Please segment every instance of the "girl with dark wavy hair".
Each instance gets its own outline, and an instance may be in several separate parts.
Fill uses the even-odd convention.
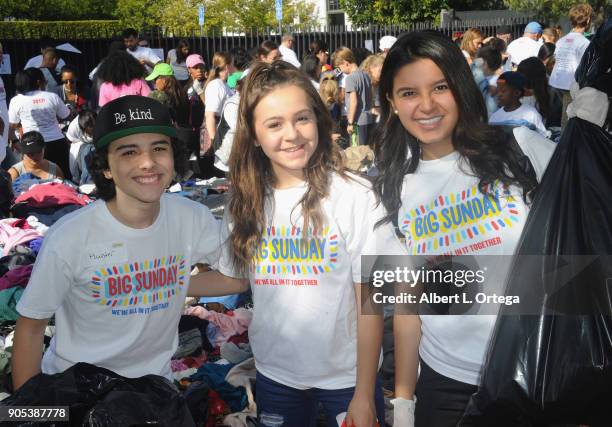
[[[229,162],[233,191],[227,207],[224,230],[227,237],[226,250],[220,261],[220,272],[207,273],[190,284],[210,296],[246,291],[250,282],[256,309],[248,332],[257,366],[257,404],[260,421],[265,426],[267,418],[294,427],[315,425],[319,401],[325,407],[328,425],[338,425],[336,419],[345,415],[347,425],[374,427],[377,419],[384,423],[384,406],[381,388],[376,378],[382,335],[382,315],[361,315],[361,255],[374,252],[396,239],[390,226],[383,228],[383,233],[373,233],[374,224],[384,216],[367,181],[344,172],[339,151],[331,139],[332,124],[328,110],[306,75],[288,63],[277,61],[271,64],[259,62],[252,67],[242,89],[236,133]]]
[[[144,79],[145,73],[145,69],[143,65],[131,55],[123,51],[116,51],[109,54],[104,60],[100,66],[97,73],[97,77],[103,82],[100,87],[98,105],[101,107],[113,100],[122,96],[129,95],[133,95],[148,96],[151,90]]]
[[[389,214],[382,223],[394,222],[405,239],[406,250],[413,255],[513,255],[529,210],[530,192],[535,189],[554,149],[551,142],[524,128],[517,128],[507,133],[488,125],[485,104],[461,51],[449,38],[437,32],[422,31],[405,34],[395,43],[385,59],[380,79],[381,119],[375,152],[379,174],[375,182],[375,191]],[[476,389],[483,364],[487,344],[495,322],[495,316],[396,315],[394,319],[396,378],[395,425],[410,426],[416,421],[416,425],[455,426],[460,419],[470,396]],[[497,279],[505,277],[506,271],[500,266],[492,273]],[[414,414],[414,394],[419,397]],[[421,370],[417,380],[419,361]]]

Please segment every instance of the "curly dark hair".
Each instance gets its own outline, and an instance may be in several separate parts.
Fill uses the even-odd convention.
[[[98,71],[97,76],[104,82],[109,82],[114,85],[117,86],[124,84],[128,84],[135,79],[142,79],[145,75],[145,69],[142,64],[131,55],[124,51],[116,51],[109,54],[103,61]]]
[[[113,180],[105,177],[104,172],[109,169],[108,156],[108,152],[109,144],[103,147],[94,149],[92,156],[88,158],[87,166],[97,190],[98,197],[106,201],[112,200],[116,195],[116,188]],[[187,168],[186,146],[184,142],[176,138],[171,138],[171,144],[173,152],[174,162],[174,169],[177,177],[183,176]]]
[[[381,118],[376,133],[375,156],[379,173],[375,180],[374,191],[389,214],[378,223],[395,222],[401,203],[401,189],[405,175],[414,173],[419,163],[421,149],[419,141],[404,128],[397,115],[393,113],[389,98],[392,97],[394,78],[401,68],[423,58],[431,59],[442,71],[459,109],[459,119],[453,133],[452,144],[461,157],[466,160],[473,173],[479,180],[479,190],[484,194],[488,193],[487,186],[497,180],[507,185],[515,185],[523,190],[523,197],[527,202],[527,194],[537,187],[537,181],[524,170],[520,163],[519,155],[511,144],[505,139],[500,137],[500,129],[487,125],[487,112],[483,98],[472,76],[471,71],[459,48],[451,39],[435,31],[418,31],[405,34],[399,38],[387,55],[382,69],[380,81]]]

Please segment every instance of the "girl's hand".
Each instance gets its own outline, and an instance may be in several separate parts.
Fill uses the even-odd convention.
[[[378,426],[375,407],[373,399],[365,398],[361,398],[358,396],[354,396],[349,405],[346,418],[343,424],[346,427],[374,427]]]

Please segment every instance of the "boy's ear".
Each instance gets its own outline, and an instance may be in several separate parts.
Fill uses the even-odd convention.
[[[103,173],[105,178],[110,179],[108,180],[112,180],[112,174],[110,170],[111,169],[105,169]]]

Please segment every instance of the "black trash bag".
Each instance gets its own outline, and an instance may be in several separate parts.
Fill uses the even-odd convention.
[[[612,19],[608,19],[599,29],[591,41],[584,54],[580,64],[575,73],[575,78],[580,87],[592,87],[608,94],[608,96],[612,96]]]
[[[612,282],[612,264],[609,259],[612,252],[612,136],[595,125],[578,118],[571,118],[568,123],[540,184],[517,249],[517,255],[541,255],[542,262],[534,267],[532,256],[515,256],[507,282],[506,295],[517,295],[527,299],[538,308],[539,315],[514,315],[516,307],[502,306],[491,341],[479,389],[472,397],[459,426],[540,426],[564,424],[579,424],[591,426],[612,426]],[[585,56],[578,78],[584,84],[602,83],[606,79],[588,71],[598,68],[607,74],[595,52],[612,55],[612,21],[608,20],[595,40],[606,40],[606,45],[591,44],[590,56]],[[544,276],[561,263],[579,273],[561,286],[553,286]],[[584,257],[574,255],[592,255],[594,260],[583,266]]]
[[[184,399],[175,387],[163,376],[149,375],[138,378],[129,378],[123,377],[109,370],[85,363],[78,363],[62,373],[53,375],[39,374],[28,381],[13,395],[0,402],[0,406],[56,405],[69,407],[69,422],[41,423],[29,422],[18,424],[20,427],[44,425],[98,427],[133,427],[140,426],[191,427],[195,426]]]

